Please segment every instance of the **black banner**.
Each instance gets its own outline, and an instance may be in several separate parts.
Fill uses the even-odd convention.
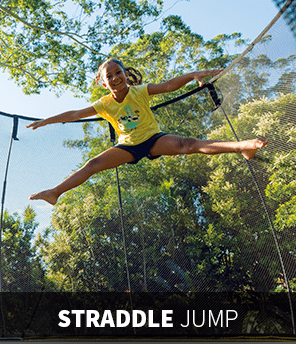
[[[96,338],[101,339],[110,338],[158,339],[223,338],[263,336],[293,336],[293,318],[287,293],[150,293],[146,292],[138,293],[46,293],[2,293],[2,305],[3,315],[1,321],[1,331],[2,337],[39,338]],[[295,299],[292,294],[292,303],[295,304]]]

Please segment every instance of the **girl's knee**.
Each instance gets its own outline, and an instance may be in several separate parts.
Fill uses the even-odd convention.
[[[196,140],[191,138],[180,138],[179,143],[179,147],[181,155],[182,154],[191,154],[195,152],[195,148],[194,146],[196,142]]]
[[[99,171],[100,162],[100,158],[96,157],[91,159],[85,164],[84,168],[90,171],[91,173],[95,173]]]

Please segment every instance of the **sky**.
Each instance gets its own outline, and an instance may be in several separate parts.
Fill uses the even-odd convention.
[[[75,167],[79,161],[78,153],[70,149],[54,151],[51,142],[52,131],[45,127],[29,133],[28,129],[24,129],[24,122],[19,132],[20,141],[14,143],[13,150],[14,160],[9,170],[6,201],[5,206],[10,213],[17,211],[21,213],[27,204],[31,204],[37,212],[37,219],[42,230],[48,225],[52,208],[51,206],[42,201],[28,202],[28,196],[32,193],[51,186],[61,181],[61,176],[67,176]],[[221,33],[230,34],[234,32],[242,32],[242,38],[254,40],[279,11],[272,0],[212,0],[208,1],[194,0],[186,1],[164,0],[166,15],[171,14],[180,15],[185,23],[195,32],[201,35],[206,41]],[[51,92],[44,90],[38,95],[24,95],[21,89],[10,80],[8,74],[0,72],[0,111],[8,113],[40,118],[45,118],[68,110],[85,108],[90,105],[87,96],[80,98],[76,98],[68,91],[58,98]],[[0,187],[3,182],[7,148],[9,144],[10,128],[5,135],[1,135],[0,140],[1,151],[6,153],[0,155]],[[62,141],[69,138],[74,139],[82,135],[74,127],[61,125],[55,135],[62,145]],[[73,164],[57,164],[54,155],[61,157],[65,157],[65,161],[73,160]],[[156,31],[160,22],[148,26],[148,32]],[[0,117],[0,127],[10,125],[9,121],[2,122]],[[27,151],[21,149],[22,142],[26,143]],[[37,134],[32,134],[40,130],[43,130]]]

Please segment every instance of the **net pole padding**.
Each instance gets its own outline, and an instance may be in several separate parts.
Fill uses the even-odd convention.
[[[278,13],[273,19],[257,37],[235,60],[221,72],[217,75],[210,79],[209,83],[213,83],[228,73],[235,65],[241,61],[244,56],[250,52],[257,43],[259,43],[264,36],[277,21],[279,19],[292,3],[295,0],[288,0]]]

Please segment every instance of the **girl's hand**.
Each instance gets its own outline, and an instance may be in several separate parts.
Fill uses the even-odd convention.
[[[47,119],[38,120],[26,126],[26,128],[31,128],[34,130],[40,127],[51,124],[58,123],[63,123],[76,121],[82,118],[83,118],[96,115],[97,113],[93,106],[89,106],[89,107],[79,110],[73,110],[62,113],[58,115],[46,118]]]
[[[34,130],[38,128],[46,125],[46,123],[44,123],[44,120],[39,120],[34,122],[33,122],[25,127],[28,128],[32,128],[32,130]]]
[[[212,76],[219,74],[224,69],[218,69],[216,70],[211,70],[201,71],[195,72],[194,79],[198,81],[200,86],[203,86],[203,80],[205,77]]]

